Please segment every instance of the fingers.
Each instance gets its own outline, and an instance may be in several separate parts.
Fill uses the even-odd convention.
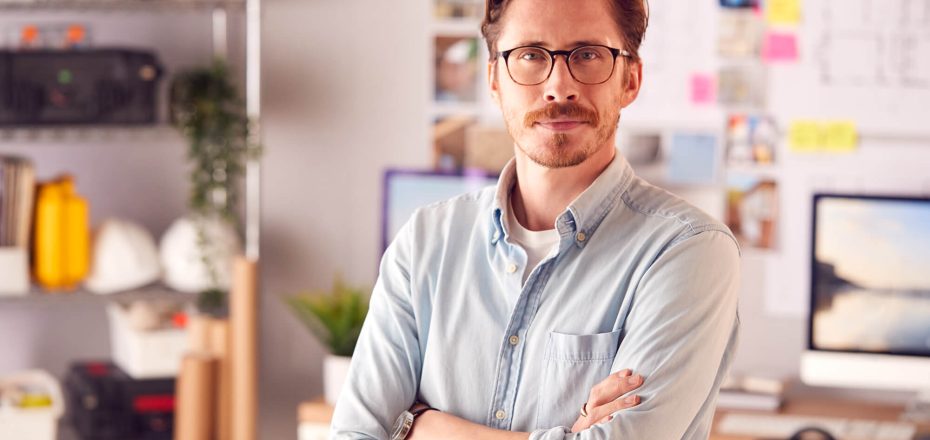
[[[633,374],[631,370],[625,369],[611,375],[596,385],[591,391],[587,402],[589,408],[597,407],[613,401],[643,385],[643,377],[638,374]]]
[[[639,404],[641,400],[638,395],[631,395],[621,399],[619,399],[597,407],[592,410],[588,409],[589,420],[597,420],[599,421],[610,416],[615,412],[633,407]]]
[[[572,428],[572,432],[577,432],[586,429],[592,425],[606,422],[612,419],[612,413],[638,405],[640,401],[639,396],[633,395],[621,398],[625,395],[637,389],[643,385],[644,379],[640,374],[634,374],[630,369],[624,369],[609,376],[592,388],[586,406],[588,417],[579,417]]]
[[[595,424],[599,424],[611,421],[615,412],[625,409],[633,407],[639,404],[641,400],[639,396],[635,395],[631,395],[623,399],[619,399],[593,409],[588,406],[588,417],[579,417],[572,427],[572,432],[578,432],[586,429]]]

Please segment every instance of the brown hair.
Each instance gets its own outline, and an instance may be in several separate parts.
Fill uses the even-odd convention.
[[[612,13],[612,17],[620,30],[624,47],[631,55],[632,60],[639,62],[640,58],[638,52],[646,31],[649,19],[648,8],[648,0],[600,0],[607,1]],[[512,0],[486,0],[485,17],[481,25],[481,32],[487,42],[491,62],[497,58],[498,54],[496,44],[502,29],[501,19]]]

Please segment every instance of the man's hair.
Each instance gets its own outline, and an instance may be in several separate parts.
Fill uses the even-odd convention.
[[[621,33],[623,48],[629,52],[633,61],[640,62],[639,49],[644,37],[648,24],[648,0],[598,0],[607,1],[612,13],[612,17],[617,25]],[[481,26],[481,31],[487,43],[491,61],[493,62],[498,56],[496,45],[502,29],[501,20],[512,0],[486,0],[485,16]]]

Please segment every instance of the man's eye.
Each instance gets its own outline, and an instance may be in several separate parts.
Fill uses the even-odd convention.
[[[541,57],[538,53],[528,52],[521,54],[519,58],[522,60],[529,61],[536,61],[540,59]]]
[[[576,55],[579,59],[587,61],[596,59],[600,56],[599,55],[596,51],[590,50],[583,50],[585,51],[581,51]]]

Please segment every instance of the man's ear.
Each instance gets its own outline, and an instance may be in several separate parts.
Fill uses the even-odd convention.
[[[490,93],[493,100],[500,106],[500,102],[499,83],[497,79],[497,64],[496,60],[494,61],[489,61],[487,68],[487,78],[489,86]]]
[[[630,64],[623,70],[626,76],[621,93],[621,108],[624,108],[633,103],[637,97],[642,84],[642,62],[635,62]]]

